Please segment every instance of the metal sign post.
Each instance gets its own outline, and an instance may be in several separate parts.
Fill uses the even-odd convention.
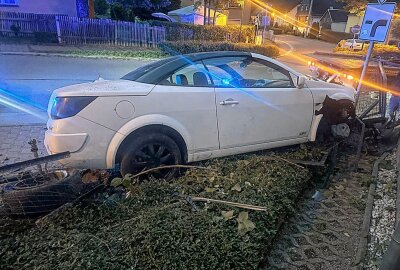
[[[370,41],[368,52],[366,56],[362,72],[359,81],[357,88],[356,95],[356,107],[358,101],[360,92],[362,85],[368,66],[370,59],[372,55],[374,44],[376,42],[385,42],[389,31],[394,11],[396,7],[396,3],[385,3],[385,0],[380,0],[379,4],[375,3],[369,3],[364,16],[362,25],[359,37],[362,40]]]

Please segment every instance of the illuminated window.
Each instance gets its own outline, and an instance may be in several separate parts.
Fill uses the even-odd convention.
[[[19,0],[0,0],[0,5],[5,5],[18,6],[19,4]]]

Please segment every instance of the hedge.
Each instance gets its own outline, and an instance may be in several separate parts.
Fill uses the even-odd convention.
[[[312,175],[308,169],[301,169],[288,163],[263,155],[248,155],[214,160],[199,164],[207,170],[190,170],[182,177],[172,182],[147,182],[132,185],[129,190],[130,198],[123,200],[114,200],[110,198],[103,202],[81,205],[58,212],[40,227],[14,235],[9,240],[0,238],[1,251],[0,262],[2,269],[139,269],[143,270],[158,269],[257,269],[271,246],[280,226],[294,210],[299,196],[312,179]],[[185,198],[188,195],[197,196],[266,207],[267,211],[255,211],[214,203],[197,203],[197,212]],[[315,147],[301,150],[303,154],[298,158],[304,158],[317,151]]]
[[[337,43],[342,40],[344,39],[348,39],[353,38],[353,34],[345,33],[341,32],[337,32],[327,29],[322,29],[320,39],[331,43]]]
[[[168,54],[172,55],[194,53],[198,52],[217,51],[245,51],[257,53],[270,57],[275,57],[279,56],[279,48],[271,43],[266,45],[259,45],[243,43],[223,42],[205,42],[183,41],[179,41],[175,42],[165,42],[160,45],[161,50]]]
[[[167,34],[167,41],[187,40],[202,41],[224,41],[228,40],[232,42],[247,42],[254,43],[255,39],[255,28],[252,26],[245,26],[233,25],[218,26],[210,25],[197,25],[178,23],[159,21],[149,21],[148,23],[153,26],[162,26],[166,28]],[[240,41],[238,40],[240,35]]]

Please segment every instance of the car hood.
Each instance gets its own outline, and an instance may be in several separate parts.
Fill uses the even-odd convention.
[[[126,95],[133,96],[145,96],[149,94],[154,87],[154,85],[125,80],[116,80],[110,81],[101,79],[94,82],[72,85],[57,89],[53,93],[54,97],[81,96],[122,96]]]
[[[351,87],[326,82],[319,80],[310,79],[306,81],[306,85],[311,91],[313,95],[314,101],[315,103],[319,103],[324,101],[327,96],[335,100],[341,100],[345,99],[355,102],[355,89]]]

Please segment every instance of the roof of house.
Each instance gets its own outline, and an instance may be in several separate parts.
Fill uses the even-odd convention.
[[[168,15],[186,15],[195,14],[196,12],[195,8],[194,10],[194,5],[189,5],[191,6],[187,6],[176,10],[170,11],[169,10]]]
[[[335,23],[342,22],[347,22],[348,18],[348,14],[350,13],[344,10],[334,9],[332,10],[328,10],[332,19],[332,22],[337,22]]]
[[[315,16],[322,16],[327,10],[331,8],[336,9],[343,9],[344,5],[345,4],[336,0],[314,0],[312,10],[312,15]],[[298,13],[298,15],[308,15],[308,10],[303,10],[302,12],[299,8]],[[303,0],[301,4],[309,6],[311,0]]]
[[[197,7],[197,9],[194,8],[194,4],[190,6],[184,7],[176,10],[170,11],[169,10],[168,15],[177,16],[185,16],[197,14],[198,15],[202,15],[204,14],[203,7],[201,6]],[[215,15],[214,14],[214,10],[212,9],[210,9],[211,16]],[[216,14],[221,14],[221,13],[217,11]],[[208,7],[206,10],[206,13],[208,13]]]

